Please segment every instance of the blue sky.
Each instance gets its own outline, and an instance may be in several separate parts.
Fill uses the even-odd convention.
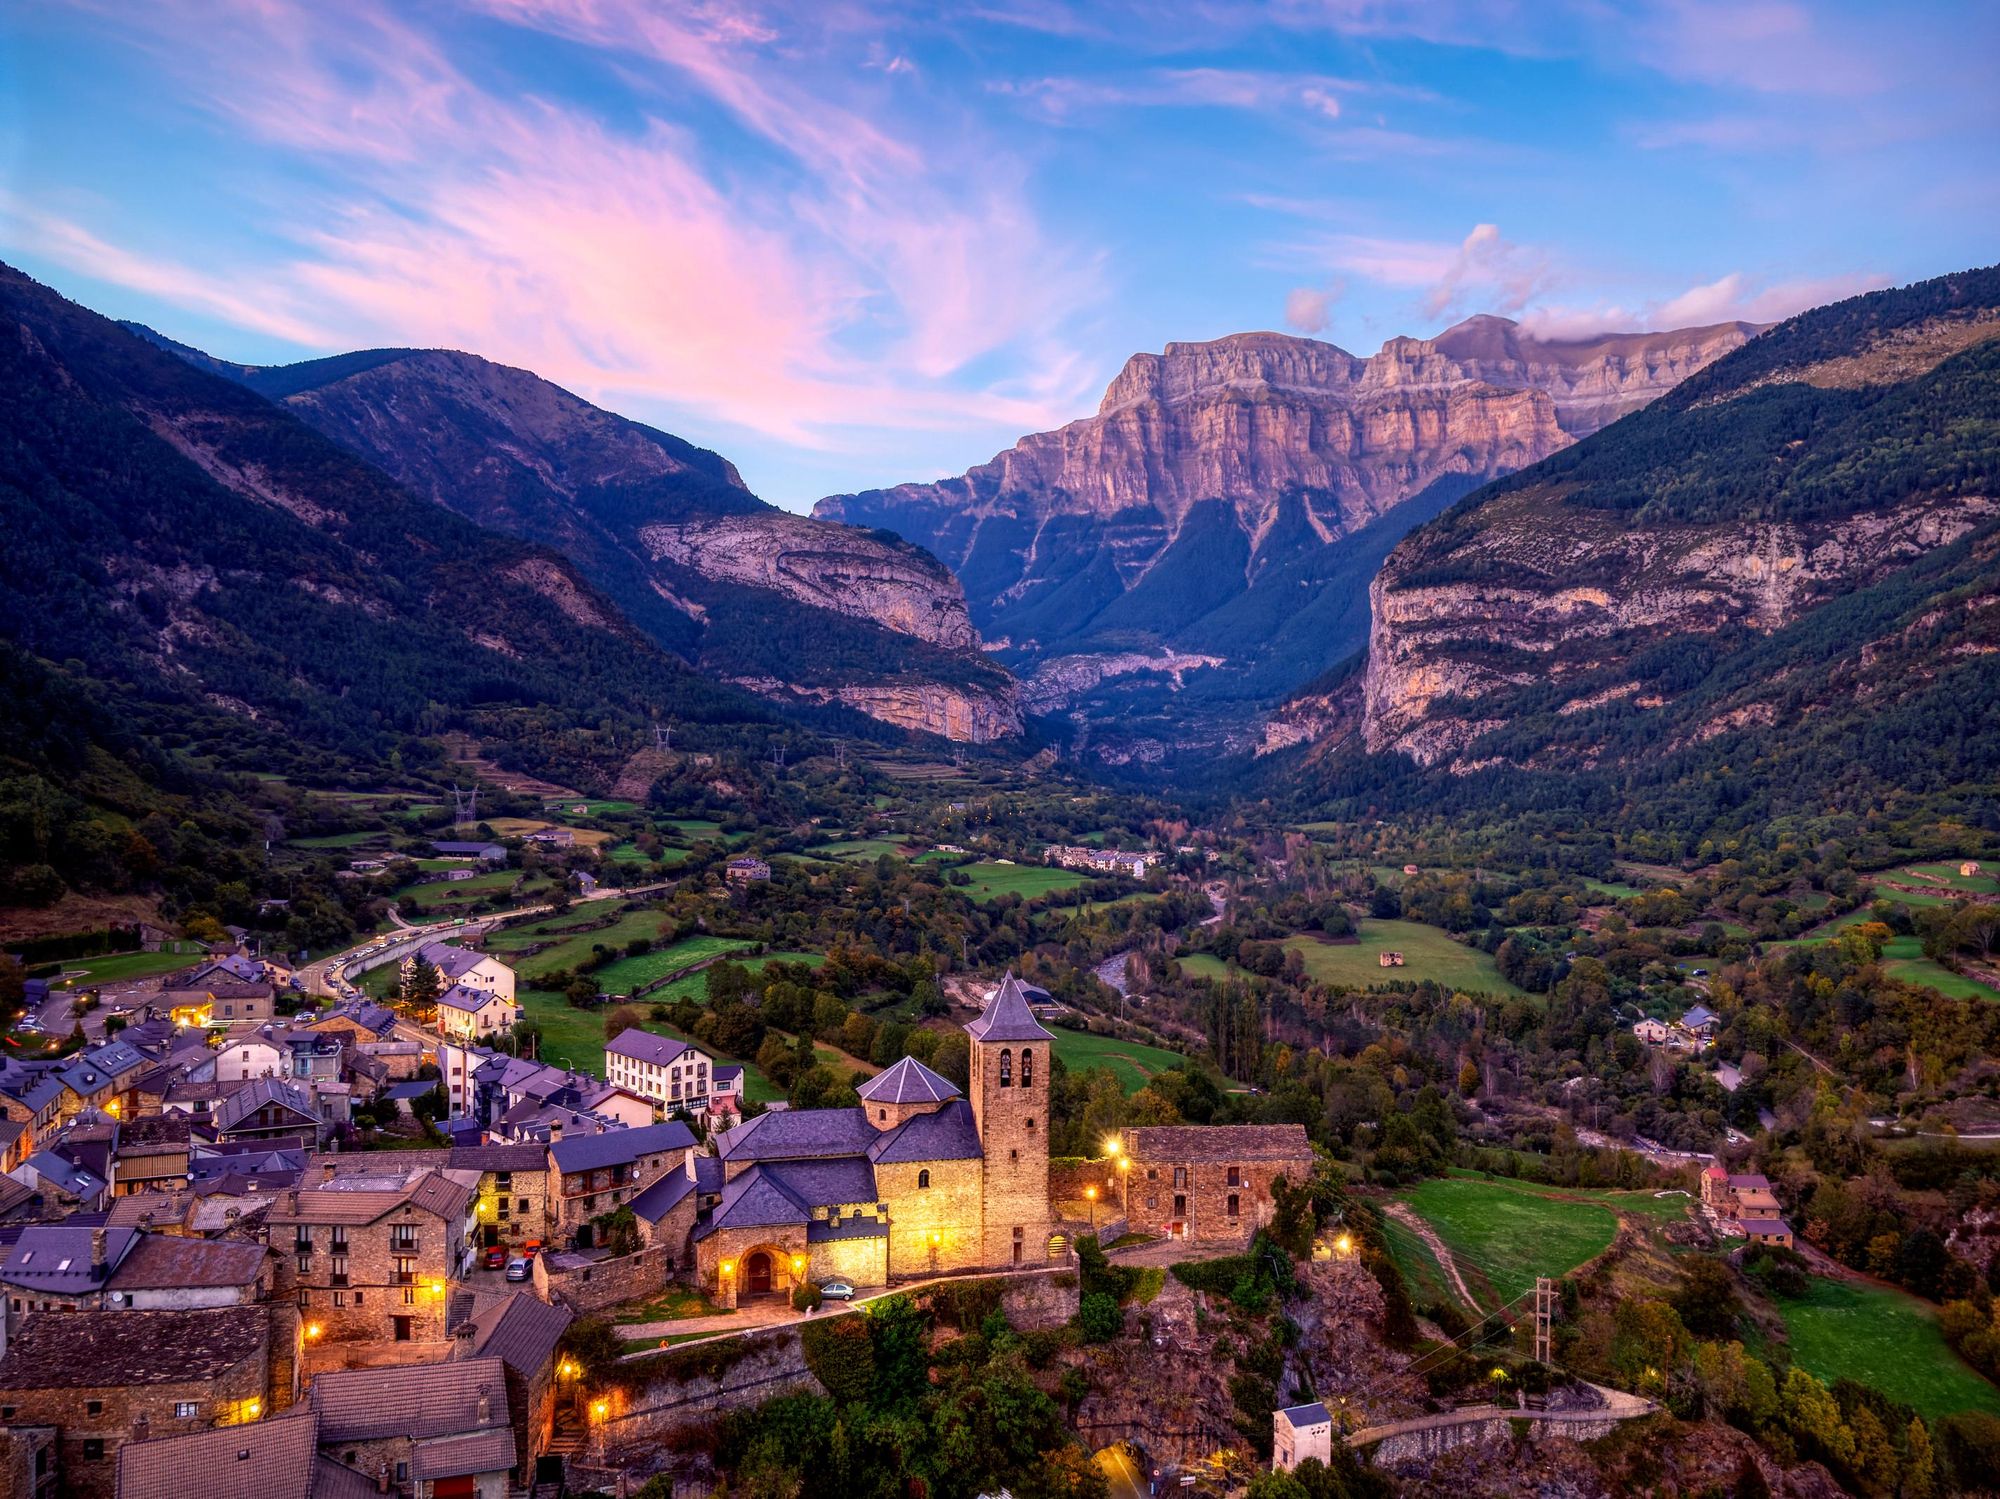
[[[799,509],[826,493],[959,472],[1032,431],[1086,414],[1129,353],[1254,328],[1291,328],[1366,354],[1394,334],[1428,335],[1475,311],[1516,316],[1549,336],[1779,316],[1853,291],[1993,261],[2000,219],[2000,8],[1989,4],[1811,5],[1778,0],[1423,0],[903,4],[650,4],[637,0],[476,0],[468,4],[206,0],[59,4],[19,0],[0,15],[0,256],[104,313],[140,319],[227,358],[266,363],[382,344],[458,347],[533,369],[602,404],[721,450],[766,498]]]

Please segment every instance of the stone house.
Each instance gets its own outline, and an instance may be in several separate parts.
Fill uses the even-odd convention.
[[[441,1363],[325,1372],[315,1377],[309,1403],[319,1422],[317,1437],[322,1454],[346,1469],[375,1477],[379,1491],[411,1495],[418,1499],[506,1499],[516,1464],[516,1433],[509,1409],[506,1364],[496,1356]]]
[[[27,1318],[0,1361],[0,1427],[55,1427],[59,1492],[81,1499],[114,1499],[120,1450],[125,1444],[259,1420],[269,1404],[270,1318],[262,1307],[235,1307],[218,1310],[48,1313]]]
[[[190,1115],[159,1113],[121,1119],[117,1127],[115,1145],[115,1190],[117,1195],[177,1189],[186,1179],[194,1135],[194,1121]]]
[[[164,984],[161,1002],[175,1022],[203,1026],[255,1025],[271,1021],[275,1014],[275,987],[267,981],[240,978],[212,965],[173,977]]]
[[[23,1124],[27,1128],[19,1152],[23,1159],[47,1141],[61,1125],[60,1111],[64,1090],[53,1063],[24,1063],[11,1058],[0,1059],[0,1117]]]
[[[187,1310],[260,1304],[268,1300],[275,1278],[269,1250],[259,1242],[143,1233],[106,1281],[102,1300],[105,1310]]]
[[[1272,1182],[1281,1174],[1294,1185],[1306,1183],[1314,1168],[1314,1156],[1303,1126],[1296,1125],[1158,1126],[1127,1129],[1121,1142],[1129,1168],[1123,1169],[1125,1215],[1130,1229],[1207,1244],[1244,1246],[1273,1218]]]
[[[1325,1465],[1331,1462],[1333,1420],[1328,1408],[1321,1402],[1280,1409],[1273,1413],[1273,1471],[1291,1471],[1308,1459],[1316,1459]]]
[[[1378,966],[1385,968],[1405,966],[1405,956],[1403,952],[1395,950],[1384,950],[1378,954]]]
[[[254,1142],[316,1144],[324,1130],[323,1118],[311,1094],[297,1083],[278,1077],[259,1077],[221,1098],[209,1114],[218,1140],[227,1143]]]
[[[1658,1045],[1666,1042],[1670,1033],[1669,1027],[1659,1019],[1647,1018],[1634,1023],[1632,1029],[1635,1036],[1640,1042],[1651,1045]]]
[[[515,1434],[515,1471],[524,1483],[532,1478],[536,1459],[547,1451],[553,1436],[559,1386],[557,1348],[575,1315],[567,1308],[546,1303],[527,1291],[520,1291],[485,1309],[461,1327],[455,1358],[498,1359],[505,1367],[506,1399]]]
[[[452,1147],[447,1167],[455,1175],[476,1169],[480,1174],[473,1208],[479,1244],[518,1246],[530,1240],[542,1241],[550,1234],[548,1152],[540,1145],[493,1144]]]
[[[265,1217],[265,1233],[277,1264],[275,1298],[296,1306],[310,1344],[440,1342],[445,1338],[449,1292],[470,1266],[475,1191],[431,1170],[398,1189],[350,1188],[338,1183],[278,1193]]]
[[[117,1473],[117,1499],[370,1499],[378,1493],[373,1478],[341,1467],[318,1452],[319,1416],[307,1410],[274,1419],[127,1444],[120,1449]]]
[[[6,1296],[6,1327],[19,1328],[29,1317],[44,1312],[70,1312],[98,1307],[108,1282],[141,1237],[132,1229],[84,1224],[41,1223],[25,1226],[0,1263],[0,1286]]]
[[[557,1244],[568,1244],[589,1220],[626,1204],[660,1177],[683,1167],[696,1144],[692,1131],[677,1121],[582,1135],[568,1135],[552,1140],[546,1149],[551,1238]]]
[[[453,983],[439,995],[436,1026],[443,1035],[463,1040],[489,1039],[509,1033],[520,1017],[520,1009],[513,1001],[510,981],[508,994],[504,995],[492,989],[461,981]]]
[[[726,880],[733,883],[742,883],[767,881],[772,877],[769,863],[754,856],[742,855],[728,859],[725,869]]]
[[[457,985],[496,995],[512,1006],[516,995],[516,979],[513,970],[497,958],[474,952],[446,942],[430,942],[422,945],[416,953],[404,959],[401,972],[406,982],[419,958],[435,967],[445,988]]]

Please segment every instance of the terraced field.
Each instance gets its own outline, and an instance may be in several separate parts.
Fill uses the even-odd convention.
[[[1898,1290],[1815,1276],[1807,1298],[1779,1303],[1795,1363],[1829,1383],[1843,1375],[1855,1375],[1933,1420],[1965,1410],[2000,1415],[2000,1390],[1961,1361],[1945,1342],[1928,1307]]]
[[[1591,1192],[1536,1188],[1529,1184],[1469,1177],[1425,1181],[1396,1195],[1442,1239],[1459,1271],[1484,1307],[1500,1306],[1531,1290],[1538,1275],[1561,1276],[1605,1251],[1614,1239],[1620,1211],[1664,1220],[1685,1216],[1686,1198],[1658,1198],[1643,1192]],[[1441,1273],[1413,1232],[1390,1221],[1389,1241],[1400,1267],[1407,1259],[1412,1275],[1436,1278]]]
[[[1361,987],[1399,980],[1410,981],[1431,980],[1450,989],[1513,995],[1525,993],[1502,977],[1490,956],[1477,949],[1457,943],[1439,928],[1404,920],[1370,920],[1361,921],[1357,943],[1331,943],[1307,933],[1286,940],[1285,947],[1300,952],[1308,974],[1317,982]],[[1404,953],[1403,966],[1383,968],[1377,956],[1388,949]]]
[[[1080,1071],[1093,1066],[1102,1066],[1110,1070],[1128,1095],[1137,1091],[1155,1074],[1173,1067],[1186,1060],[1182,1054],[1155,1045],[1071,1030],[1059,1026],[1050,1028],[1054,1037],[1053,1050],[1071,1071]]]
[[[689,965],[755,946],[750,941],[702,935],[637,956],[621,958],[595,972],[604,993],[629,995],[643,986]]]
[[[1059,890],[1072,889],[1085,883],[1086,876],[1078,872],[1055,867],[1026,864],[1006,864],[990,861],[981,861],[963,867],[970,880],[970,886],[962,887],[972,900],[984,902],[1005,894],[1016,894],[1027,900]]]

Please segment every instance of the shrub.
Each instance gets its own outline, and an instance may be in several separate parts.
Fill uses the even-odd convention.
[[[1122,1328],[1123,1319],[1117,1298],[1102,1291],[1087,1294],[1082,1297],[1078,1315],[1078,1325],[1085,1339],[1092,1342],[1106,1342],[1115,1337]]]
[[[807,1368],[834,1399],[846,1403],[867,1399],[875,1378],[875,1361],[871,1334],[865,1317],[844,1316],[806,1324],[801,1330],[801,1340]]]

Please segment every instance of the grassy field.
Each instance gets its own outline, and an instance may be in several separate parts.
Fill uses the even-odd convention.
[[[1906,982],[1929,987],[1952,998],[1975,998],[2000,1003],[2000,992],[1990,986],[1956,973],[1922,954],[1920,939],[1913,935],[1893,937],[1884,946],[1882,959],[1885,972]],[[1807,945],[1829,940],[1846,927],[1873,919],[1868,906],[1829,920],[1801,938],[1763,944],[1770,949]],[[1898,891],[1879,891],[1880,898],[1915,905],[1946,904],[1941,898],[1912,897]]]
[[[604,852],[603,856],[615,862],[649,867],[654,861],[633,842],[620,842]],[[671,868],[685,862],[689,856],[689,850],[667,844],[661,848],[658,862],[665,867]]]
[[[561,995],[542,990],[523,990],[517,995],[525,1017],[542,1026],[541,1060],[590,1072],[600,1077],[604,1076],[605,1008],[579,1009],[568,1005]],[[754,1063],[745,1062],[745,1095],[753,1101],[767,1102],[786,1097]],[[674,1039],[691,1040],[672,1027],[648,1021],[642,1028]],[[719,1055],[716,1060],[726,1063],[742,1060]]]
[[[857,862],[871,862],[885,854],[902,856],[903,845],[897,840],[877,837],[851,840],[833,841],[812,845],[805,850],[806,854],[826,859]]]
[[[1180,954],[1177,960],[1185,973],[1191,977],[1219,981],[1227,978],[1231,968],[1220,959],[1209,953]]]
[[[1085,883],[1085,876],[1078,872],[1054,867],[981,861],[963,867],[972,882],[964,888],[972,900],[984,902],[1005,894],[1016,894],[1027,900],[1055,891],[1071,889]]]
[[[1398,1195],[1434,1229],[1452,1253],[1466,1282],[1491,1305],[1506,1303],[1532,1289],[1537,1275],[1560,1276],[1608,1249],[1617,1231],[1617,1206],[1644,1193],[1547,1193],[1520,1184],[1456,1177],[1422,1182]]]
[[[572,969],[599,945],[621,948],[636,938],[658,939],[664,917],[656,910],[639,909],[625,912],[609,925],[592,930],[578,931],[565,937],[559,929],[554,935],[563,938],[545,950],[519,960],[507,959],[522,977],[531,980],[551,971]],[[522,934],[510,933],[486,944],[498,952],[516,951],[538,940],[532,927]]]
[[[319,850],[356,848],[387,838],[387,833],[377,830],[321,835],[287,840],[287,847]]]
[[[199,960],[203,950],[198,943],[182,942],[169,945],[180,950],[144,951],[68,960],[61,964],[64,974],[72,976],[71,987],[88,987],[158,976],[189,967]]]
[[[1971,893],[2000,893],[2000,876],[1995,876],[1996,861],[1991,859],[1976,860],[1981,866],[1981,873],[1969,877],[1959,874],[1960,861],[1913,864],[1891,872],[1892,876],[1928,876],[1955,890]],[[1922,880],[1912,880],[1911,883],[1928,883]]]
[[[449,906],[468,905],[497,896],[506,896],[523,877],[519,870],[501,870],[474,876],[467,880],[431,882],[407,887],[397,893],[398,901],[407,895],[421,910],[430,911]],[[537,888],[548,889],[549,882],[544,879],[523,884],[521,893],[526,896]]]
[[[1108,1067],[1128,1095],[1143,1087],[1149,1078],[1186,1060],[1180,1053],[1144,1043],[1053,1027],[1053,1050],[1070,1070],[1079,1071],[1094,1066]]]
[[[1360,923],[1358,943],[1329,943],[1305,934],[1286,940],[1286,947],[1301,952],[1308,974],[1317,982],[1361,987],[1396,980],[1418,981],[1428,979],[1453,989],[1515,995],[1525,993],[1501,977],[1491,957],[1478,950],[1455,942],[1441,930],[1414,921],[1365,919]],[[1382,968],[1377,955],[1386,950],[1402,951],[1406,961],[1402,967]]]
[[[1933,1419],[1964,1410],[2000,1415],[2000,1390],[1963,1363],[1944,1341],[1929,1310],[1921,1302],[1899,1291],[1847,1281],[1815,1277],[1807,1298],[1779,1303],[1795,1363],[1829,1383],[1844,1374],[1857,1377]]]
[[[704,936],[693,938],[634,957],[620,958],[595,972],[604,993],[630,994],[642,985],[653,982],[676,970],[698,962],[755,945],[742,939]]]
[[[1610,882],[1589,878],[1584,878],[1579,882],[1593,892],[1616,899],[1629,898],[1643,893],[1638,887],[1622,882]]]
[[[630,813],[637,810],[637,804],[630,801],[606,799],[556,799],[545,804],[544,811],[552,816],[571,815],[584,815],[595,816]],[[579,807],[583,809],[580,814],[575,810]]]

